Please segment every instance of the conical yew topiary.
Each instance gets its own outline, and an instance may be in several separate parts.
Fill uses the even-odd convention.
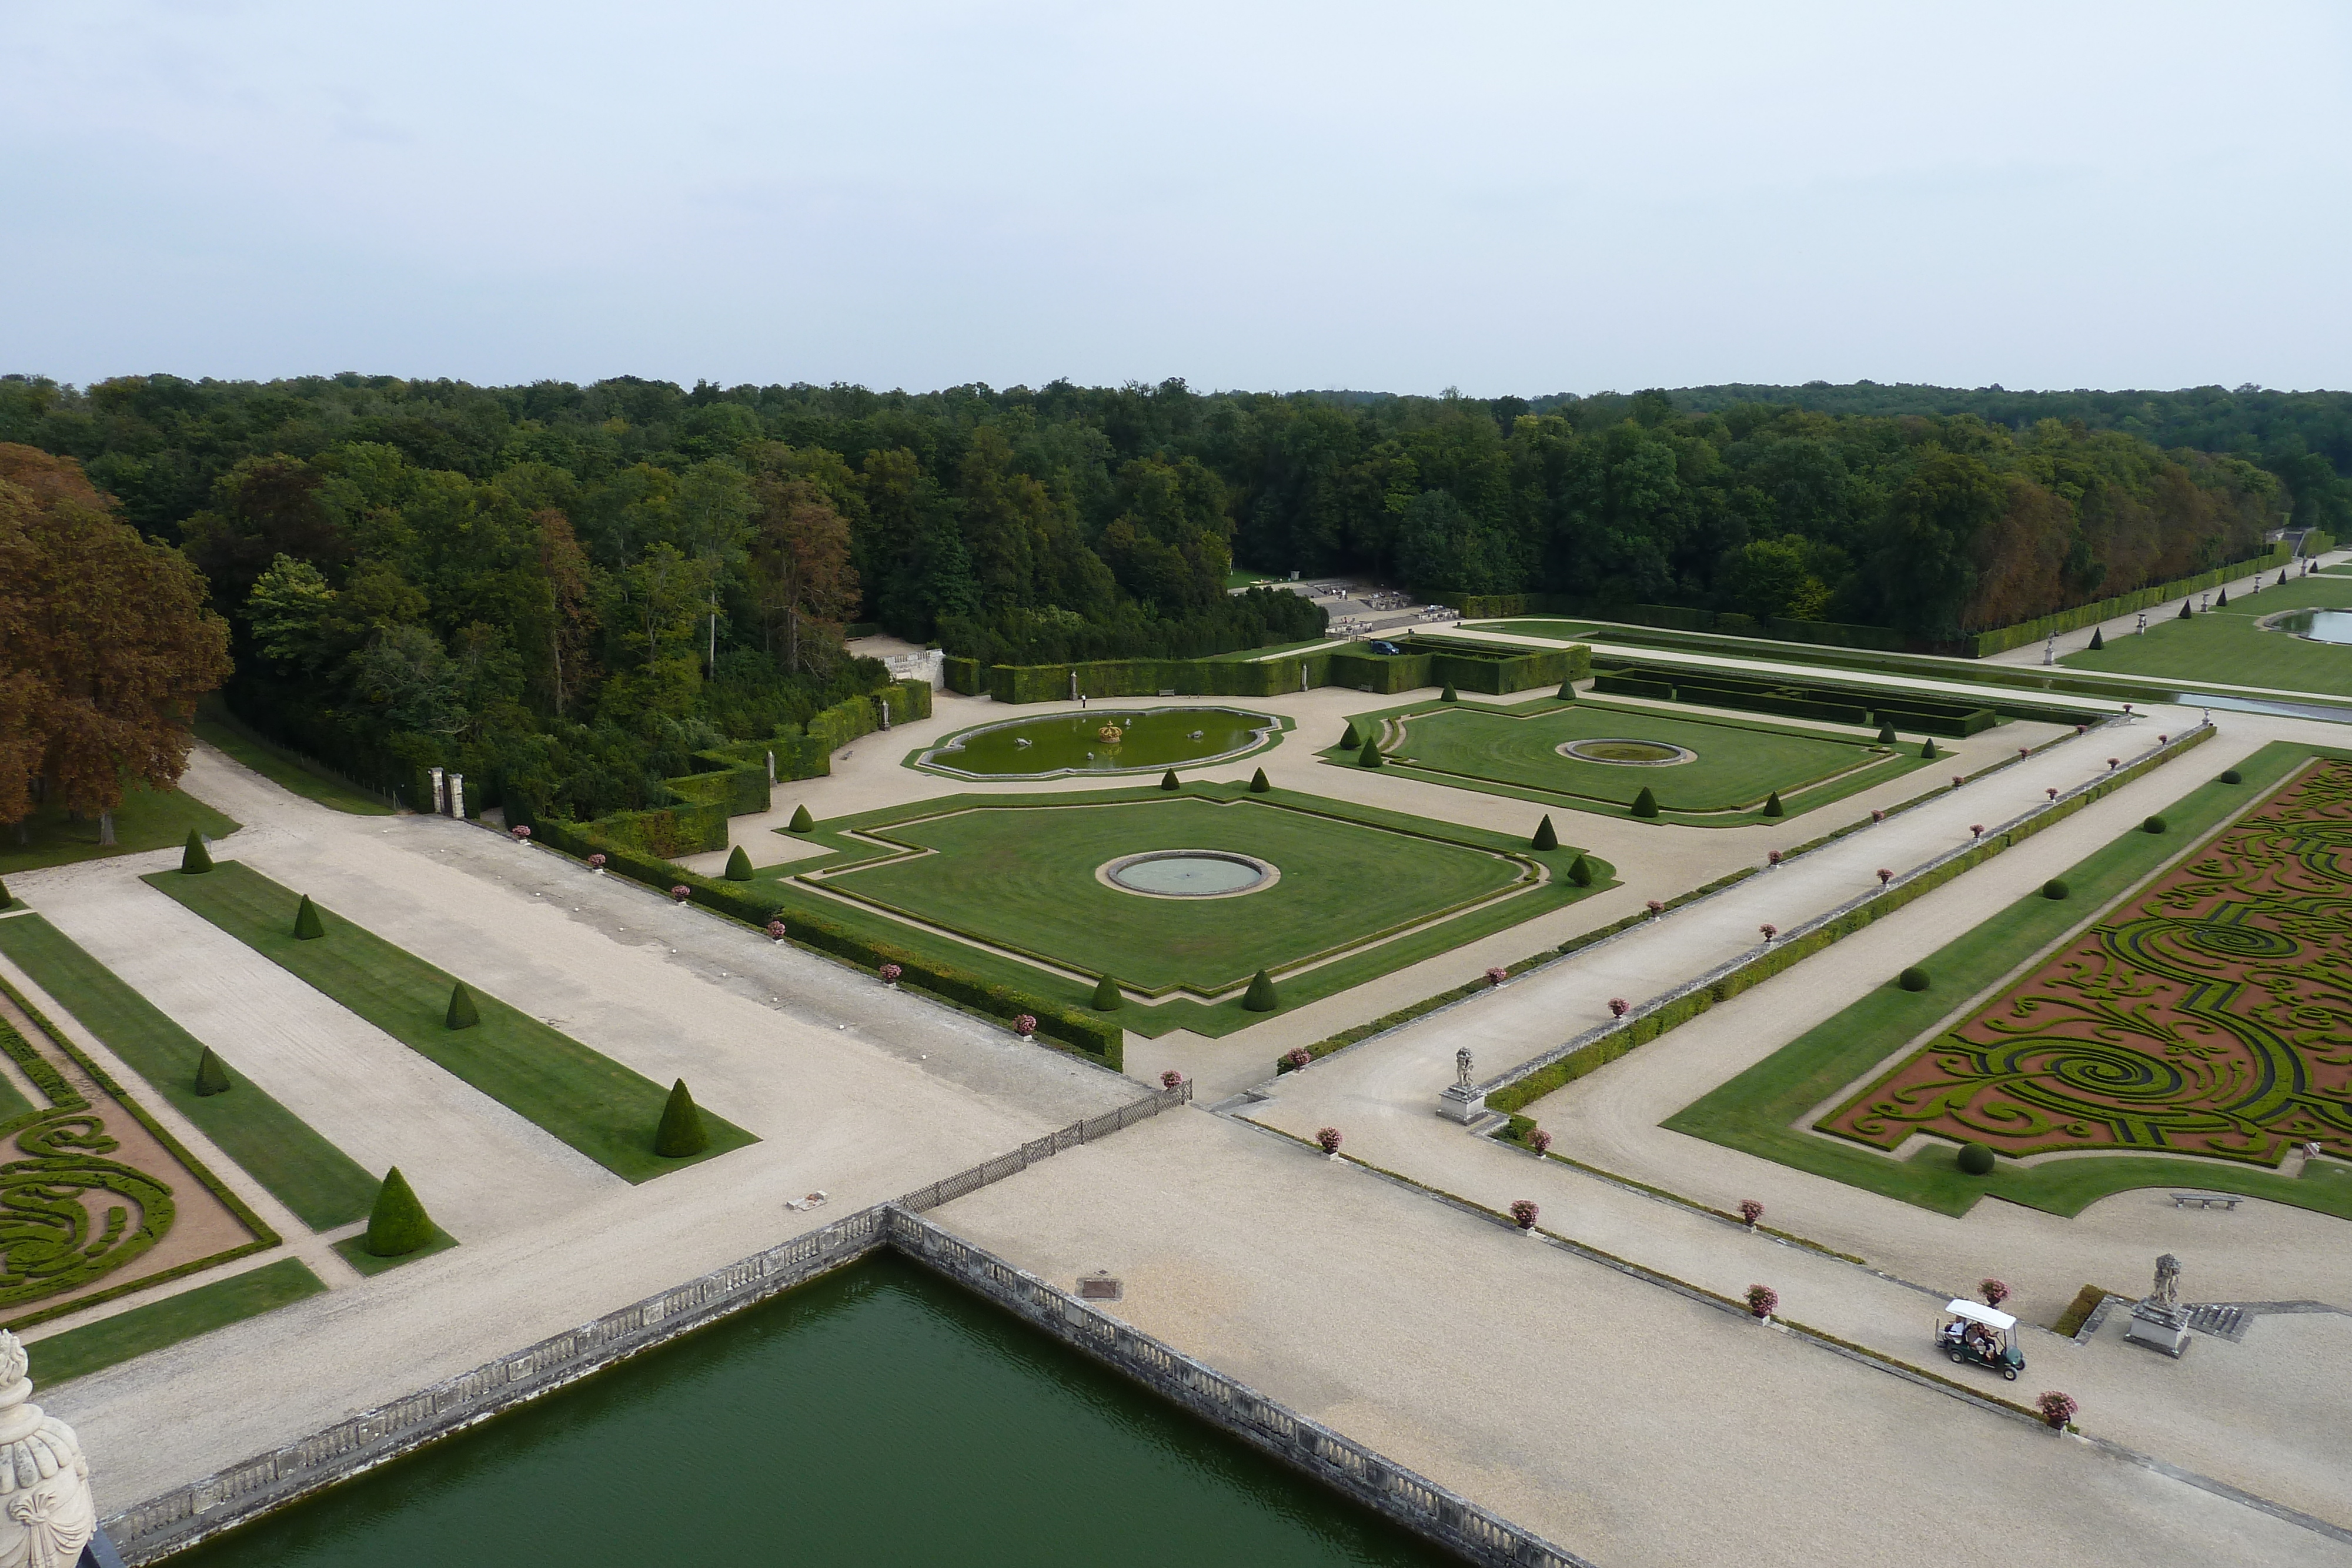
[[[738,845],[733,848],[725,869],[725,879],[739,882],[748,882],[753,879],[753,870],[744,846]]]
[[[184,874],[199,874],[210,872],[215,868],[199,830],[191,827],[185,841],[181,870]]]
[[[682,1157],[705,1152],[709,1146],[709,1134],[698,1109],[682,1079],[676,1080],[665,1106],[656,1135],[656,1154],[664,1157]]]
[[[1572,701],[1576,699],[1576,693],[1572,680],[1563,680],[1558,693],[1558,700],[1566,701]]]
[[[1383,759],[1376,738],[1367,737],[1363,742],[1358,756],[1358,765],[1366,768],[1377,768],[1382,765]]]
[[[1455,686],[1452,682],[1448,681],[1444,685],[1441,695],[1441,701],[1447,703],[1454,703],[1459,700]]]
[[[1556,850],[1559,845],[1552,821],[1547,813],[1542,819],[1531,840],[1531,847],[1538,852]]]
[[[812,831],[814,826],[814,818],[804,803],[798,806],[789,823],[789,831],[794,832],[806,832]]]
[[[1242,1004],[1248,1010],[1264,1012],[1274,1011],[1279,1006],[1277,990],[1267,970],[1262,969],[1254,977]]]
[[[1923,740],[1919,755],[1924,759],[1934,759],[1939,755],[1933,737],[1929,737]]]
[[[388,1171],[373,1204],[364,1243],[365,1250],[376,1257],[398,1257],[416,1250],[433,1240],[434,1227],[423,1206],[396,1166]]]
[[[1359,749],[1362,743],[1362,737],[1351,720],[1345,727],[1339,745],[1342,749],[1352,750]]]
[[[455,1030],[477,1026],[480,1020],[477,1005],[465,983],[457,980],[454,985],[445,1017],[445,1028]]]
[[[1659,816],[1660,808],[1652,789],[1645,786],[1638,793],[1631,808],[1632,814],[1636,817],[1654,819]]]
[[[1769,792],[1762,810],[1762,814],[1769,818],[1780,818],[1785,814],[1783,806],[1776,790]]]
[[[1270,784],[1262,768],[1255,771],[1249,788],[1252,792],[1264,793],[1270,791]]]
[[[2228,602],[2228,596],[2226,587],[2218,591],[2214,605],[2216,609],[2226,606]]]
[[[1095,1010],[1103,1011],[1116,1010],[1123,1005],[1123,997],[1117,982],[1111,976],[1106,974],[1099,977],[1091,1000],[1091,1005]]]
[[[1181,789],[1180,781],[1174,770],[1171,768],[1164,773],[1160,787],[1163,790],[1172,791]]]
[[[293,926],[293,935],[297,940],[310,940],[322,937],[325,934],[322,921],[312,901],[308,894],[304,894],[299,906]]]
[[[1571,883],[1580,887],[1590,887],[1594,882],[1594,873],[1586,857],[1580,853],[1569,867],[1568,877]]]
[[[2191,619],[2193,614],[2192,602],[2189,599],[2185,599],[2178,618],[2182,619]]]
[[[0,880],[0,909],[5,909],[11,904],[12,900],[5,888],[5,882]]]
[[[2104,646],[2103,629],[2095,628],[2094,634],[2088,644],[2088,651],[2101,651]]]
[[[194,1080],[194,1092],[200,1096],[209,1096],[228,1091],[234,1086],[224,1065],[210,1047],[203,1050]]]
[[[1884,746],[1892,746],[1897,743],[1897,737],[1892,723],[1882,723],[1877,737],[1877,744]]]

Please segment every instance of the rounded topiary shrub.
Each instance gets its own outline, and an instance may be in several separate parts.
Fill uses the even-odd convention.
[[[1162,790],[1172,791],[1181,789],[1180,781],[1175,771],[1171,768],[1164,772],[1160,787]]]
[[[814,818],[804,803],[798,806],[789,823],[789,831],[795,832],[806,832],[812,831],[814,826]]]
[[[211,1048],[205,1047],[202,1052],[194,1081],[194,1092],[200,1096],[209,1096],[226,1092],[234,1087],[223,1063]]]
[[[1631,807],[1631,813],[1637,818],[1654,819],[1658,817],[1660,809],[1653,790],[1645,786],[1640,789]]]
[[[213,863],[199,831],[191,827],[184,844],[181,871],[186,874],[198,874],[210,872],[213,868]]]
[[[310,895],[304,894],[298,908],[293,928],[293,935],[297,940],[310,940],[322,937],[325,934],[321,919]]]
[[[2167,822],[2161,815],[2151,815],[2145,820],[2142,825],[2143,831],[2151,834],[2161,834],[2167,831]]]
[[[682,1157],[706,1152],[709,1143],[707,1126],[682,1078],[674,1082],[660,1119],[655,1140],[655,1153],[663,1157]]]
[[[1595,880],[1593,872],[1586,857],[1580,853],[1571,863],[1567,873],[1570,883],[1580,887],[1591,887]]]
[[[1276,988],[1268,971],[1261,968],[1253,978],[1242,1004],[1248,1010],[1265,1012],[1276,1010],[1279,1004]]]
[[[753,870],[744,847],[737,844],[731,852],[725,869],[725,876],[727,880],[738,882],[752,881]]]
[[[1991,1173],[1995,1165],[1995,1154],[1989,1146],[1979,1143],[1971,1142],[1962,1145],[1956,1155],[1956,1163],[1962,1171],[1972,1176],[1982,1176]]]
[[[1259,768],[1255,771],[1249,786],[1250,791],[1257,793],[1270,792],[1270,783],[1263,768]]]
[[[2242,783],[2242,777],[2239,769],[2232,768],[2223,771],[2219,777],[2218,782],[2227,785],[2235,785]]]
[[[1363,742],[1359,752],[1358,760],[1360,766],[1366,768],[1377,768],[1382,765],[1383,759],[1376,738],[1367,737]]]
[[[1559,844],[1552,821],[1547,813],[1542,819],[1531,840],[1531,847],[1535,850],[1540,852],[1556,850]]]
[[[375,1257],[399,1257],[416,1250],[433,1240],[434,1228],[429,1217],[396,1166],[387,1172],[373,1207],[364,1242],[365,1250]]]
[[[454,985],[445,1017],[445,1028],[455,1030],[478,1026],[480,1020],[477,1005],[465,983],[457,980]]]
[[[1091,999],[1091,1006],[1097,1011],[1115,1010],[1123,1005],[1123,998],[1119,988],[1113,977],[1106,974],[1099,977]]]
[[[1897,981],[1901,988],[1910,992],[1921,992],[1929,988],[1931,983],[1929,976],[1924,968],[1916,966],[1906,967],[1898,975]]]
[[[1784,808],[1776,789],[1769,793],[1762,810],[1762,814],[1769,818],[1780,818],[1785,814]]]
[[[2067,883],[2062,879],[2052,879],[2043,884],[2042,891],[2044,897],[2053,901],[2063,900],[2069,896],[2070,890]]]

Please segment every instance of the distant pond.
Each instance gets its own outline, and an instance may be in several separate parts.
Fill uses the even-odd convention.
[[[2263,622],[2267,627],[2323,643],[2352,645],[2352,612],[2328,609],[2315,609],[2289,612]]]

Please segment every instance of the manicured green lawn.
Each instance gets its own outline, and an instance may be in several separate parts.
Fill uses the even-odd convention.
[[[49,1336],[27,1345],[31,1376],[45,1391],[75,1378],[324,1291],[327,1288],[299,1259],[288,1259],[195,1288],[100,1322]]]
[[[656,1155],[652,1145],[668,1090],[488,995],[475,990],[481,1023],[454,1031],[444,1025],[455,977],[321,906],[326,936],[299,942],[290,935],[299,895],[237,862],[228,862],[200,876],[165,871],[142,879],[428,1059],[625,1180],[637,1183],[758,1140],[705,1109],[711,1146],[704,1155],[676,1160]]]
[[[313,1230],[331,1229],[368,1216],[378,1181],[311,1127],[244,1076],[233,1056],[226,1060],[235,1086],[228,1093],[197,1096],[193,1082],[203,1045],[171,1019],[37,914],[0,919],[0,953],[4,953],[227,1155]]]
[[[2298,608],[2352,609],[2352,580],[2323,574],[2234,598],[2228,606],[2181,622],[2175,607],[2150,612],[2149,632],[2114,636],[2099,653],[2080,652],[2062,656],[2063,665],[2084,670],[2352,696],[2352,645],[2326,644],[2284,632],[2257,630],[2256,621]]]
[[[1402,720],[1404,736],[1388,751],[1385,766],[1417,779],[1623,817],[1643,788],[1653,790],[1664,820],[1687,825],[1730,826],[1759,821],[1768,795],[1779,791],[1786,815],[1793,816],[1925,766],[1915,747],[1881,751],[1869,737],[1846,738],[1760,723],[1688,716],[1587,699],[1569,703],[1548,700],[1504,707],[1426,701],[1353,717],[1358,734],[1377,733],[1381,720]],[[1569,758],[1556,749],[1566,743],[1607,738],[1650,740],[1678,746],[1696,755],[1695,760],[1663,766],[1618,765]],[[1322,755],[1338,766],[1356,766],[1355,755],[1335,746]]]
[[[1809,1112],[1955,1013],[1962,1005],[2143,882],[2194,838],[2254,804],[2315,751],[2313,747],[2273,742],[2240,765],[2244,783],[2202,785],[2165,813],[2172,830],[2162,836],[2131,831],[2059,874],[2071,889],[2063,902],[2032,894],[1921,960],[1933,983],[1927,992],[1905,992],[1890,977],[1884,985],[1664,1122],[1665,1127],[1944,1213],[1963,1214],[1986,1194],[2062,1215],[2072,1215],[2101,1197],[2134,1188],[2167,1186],[2263,1197],[2352,1218],[2352,1171],[2335,1162],[2315,1162],[2298,1180],[2230,1161],[2143,1155],[2088,1155],[2021,1166],[2003,1159],[1988,1178],[1959,1172],[1951,1147],[1938,1144],[1901,1161],[1798,1128]]]
[[[1179,796],[1164,800],[1070,809],[1044,819],[1034,810],[967,810],[886,830],[891,841],[936,852],[851,872],[827,884],[904,914],[1076,968],[1111,973],[1125,984],[1153,994],[1180,987],[1205,996],[1244,983],[1260,967],[1281,968],[1500,892],[1523,879],[1524,868],[1496,854],[1440,840],[1377,829],[1251,800],[1220,801]],[[1280,868],[1280,880],[1270,887],[1229,899],[1148,898],[1103,884],[1096,868],[1125,854],[1183,848],[1225,851],[1258,857]]]
[[[1088,1005],[1094,973],[1109,972],[1132,990],[1144,988],[1143,976],[1113,967],[1113,948],[1141,970],[1183,968],[1152,945],[1176,929],[1205,929],[1213,946],[1188,964],[1238,983],[1261,966],[1274,967],[1286,1012],[1489,936],[1614,885],[1613,867],[1592,859],[1593,887],[1579,888],[1566,879],[1577,848],[1534,852],[1522,839],[1282,790],[1252,796],[1244,786],[1188,784],[1180,796],[1148,789],[1025,797],[959,797],[886,809],[822,823],[811,837],[836,852],[824,859],[793,862],[762,878],[786,910],[816,913],[863,936],[1073,1008]],[[1077,978],[898,919],[882,908],[824,897],[806,889],[793,873],[895,855],[857,834],[900,839],[896,823],[977,807],[997,822],[998,847],[1057,844],[1058,872],[1035,871],[1014,923],[1033,945],[1040,934],[1030,922],[1040,909],[1071,955],[1055,957],[1087,977]],[[1197,903],[1146,898],[1105,888],[1092,877],[1098,863],[1150,847],[1241,847],[1282,867],[1283,882],[1255,894]],[[1548,869],[1548,882],[1384,941],[1360,941],[1387,914],[1424,920],[1444,907],[1430,888],[1365,890],[1386,874],[1364,857],[1408,852],[1415,863],[1431,852],[1456,890],[1508,885],[1512,854]],[[1130,1032],[1153,1037],[1180,1028],[1218,1038],[1271,1017],[1244,1009],[1237,994],[1213,1003],[1172,993],[1148,1006],[1131,1002],[1112,1017]],[[1153,829],[1152,811],[1182,827],[1181,843],[1139,840],[1121,832],[1081,853],[1067,822],[1090,818]],[[964,883],[954,894],[977,941],[1010,942],[1003,909],[988,884]],[[1108,917],[1095,928],[1054,910],[1048,877],[1064,877]],[[893,895],[920,898],[923,870],[938,871],[945,856],[906,862]],[[1343,956],[1286,974],[1281,964],[1333,946],[1342,936],[1361,944]],[[1302,868],[1336,864],[1341,880],[1318,889]],[[1202,840],[1210,831],[1258,833],[1258,839]],[[879,865],[841,882],[844,894],[861,884]],[[1140,813],[1108,820],[1106,809],[1139,808]],[[1238,819],[1215,801],[1246,804]],[[1152,921],[1144,938],[1129,925]]]
[[[436,1224],[433,1228],[431,1239],[416,1250],[391,1257],[380,1257],[367,1251],[364,1233],[332,1243],[331,1249],[362,1276],[372,1276],[394,1268],[431,1256],[460,1244]]]
[[[363,815],[394,815],[393,808],[383,801],[314,773],[215,721],[200,716],[193,727],[198,737],[292,793],[345,813]]]
[[[99,845],[100,823],[94,819],[68,822],[64,808],[54,804],[39,809],[26,821],[30,842],[19,844],[15,824],[0,828],[0,877],[34,869],[163,848],[183,842],[191,826],[215,841],[236,831],[239,824],[181,790],[155,791],[135,784],[127,789],[115,817],[116,845]]]

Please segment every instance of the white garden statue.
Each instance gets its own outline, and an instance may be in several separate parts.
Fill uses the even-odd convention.
[[[0,1329],[0,1568],[73,1568],[95,1532],[96,1518],[87,1461],[73,1429],[26,1401],[32,1391],[26,1351],[14,1334]]]

